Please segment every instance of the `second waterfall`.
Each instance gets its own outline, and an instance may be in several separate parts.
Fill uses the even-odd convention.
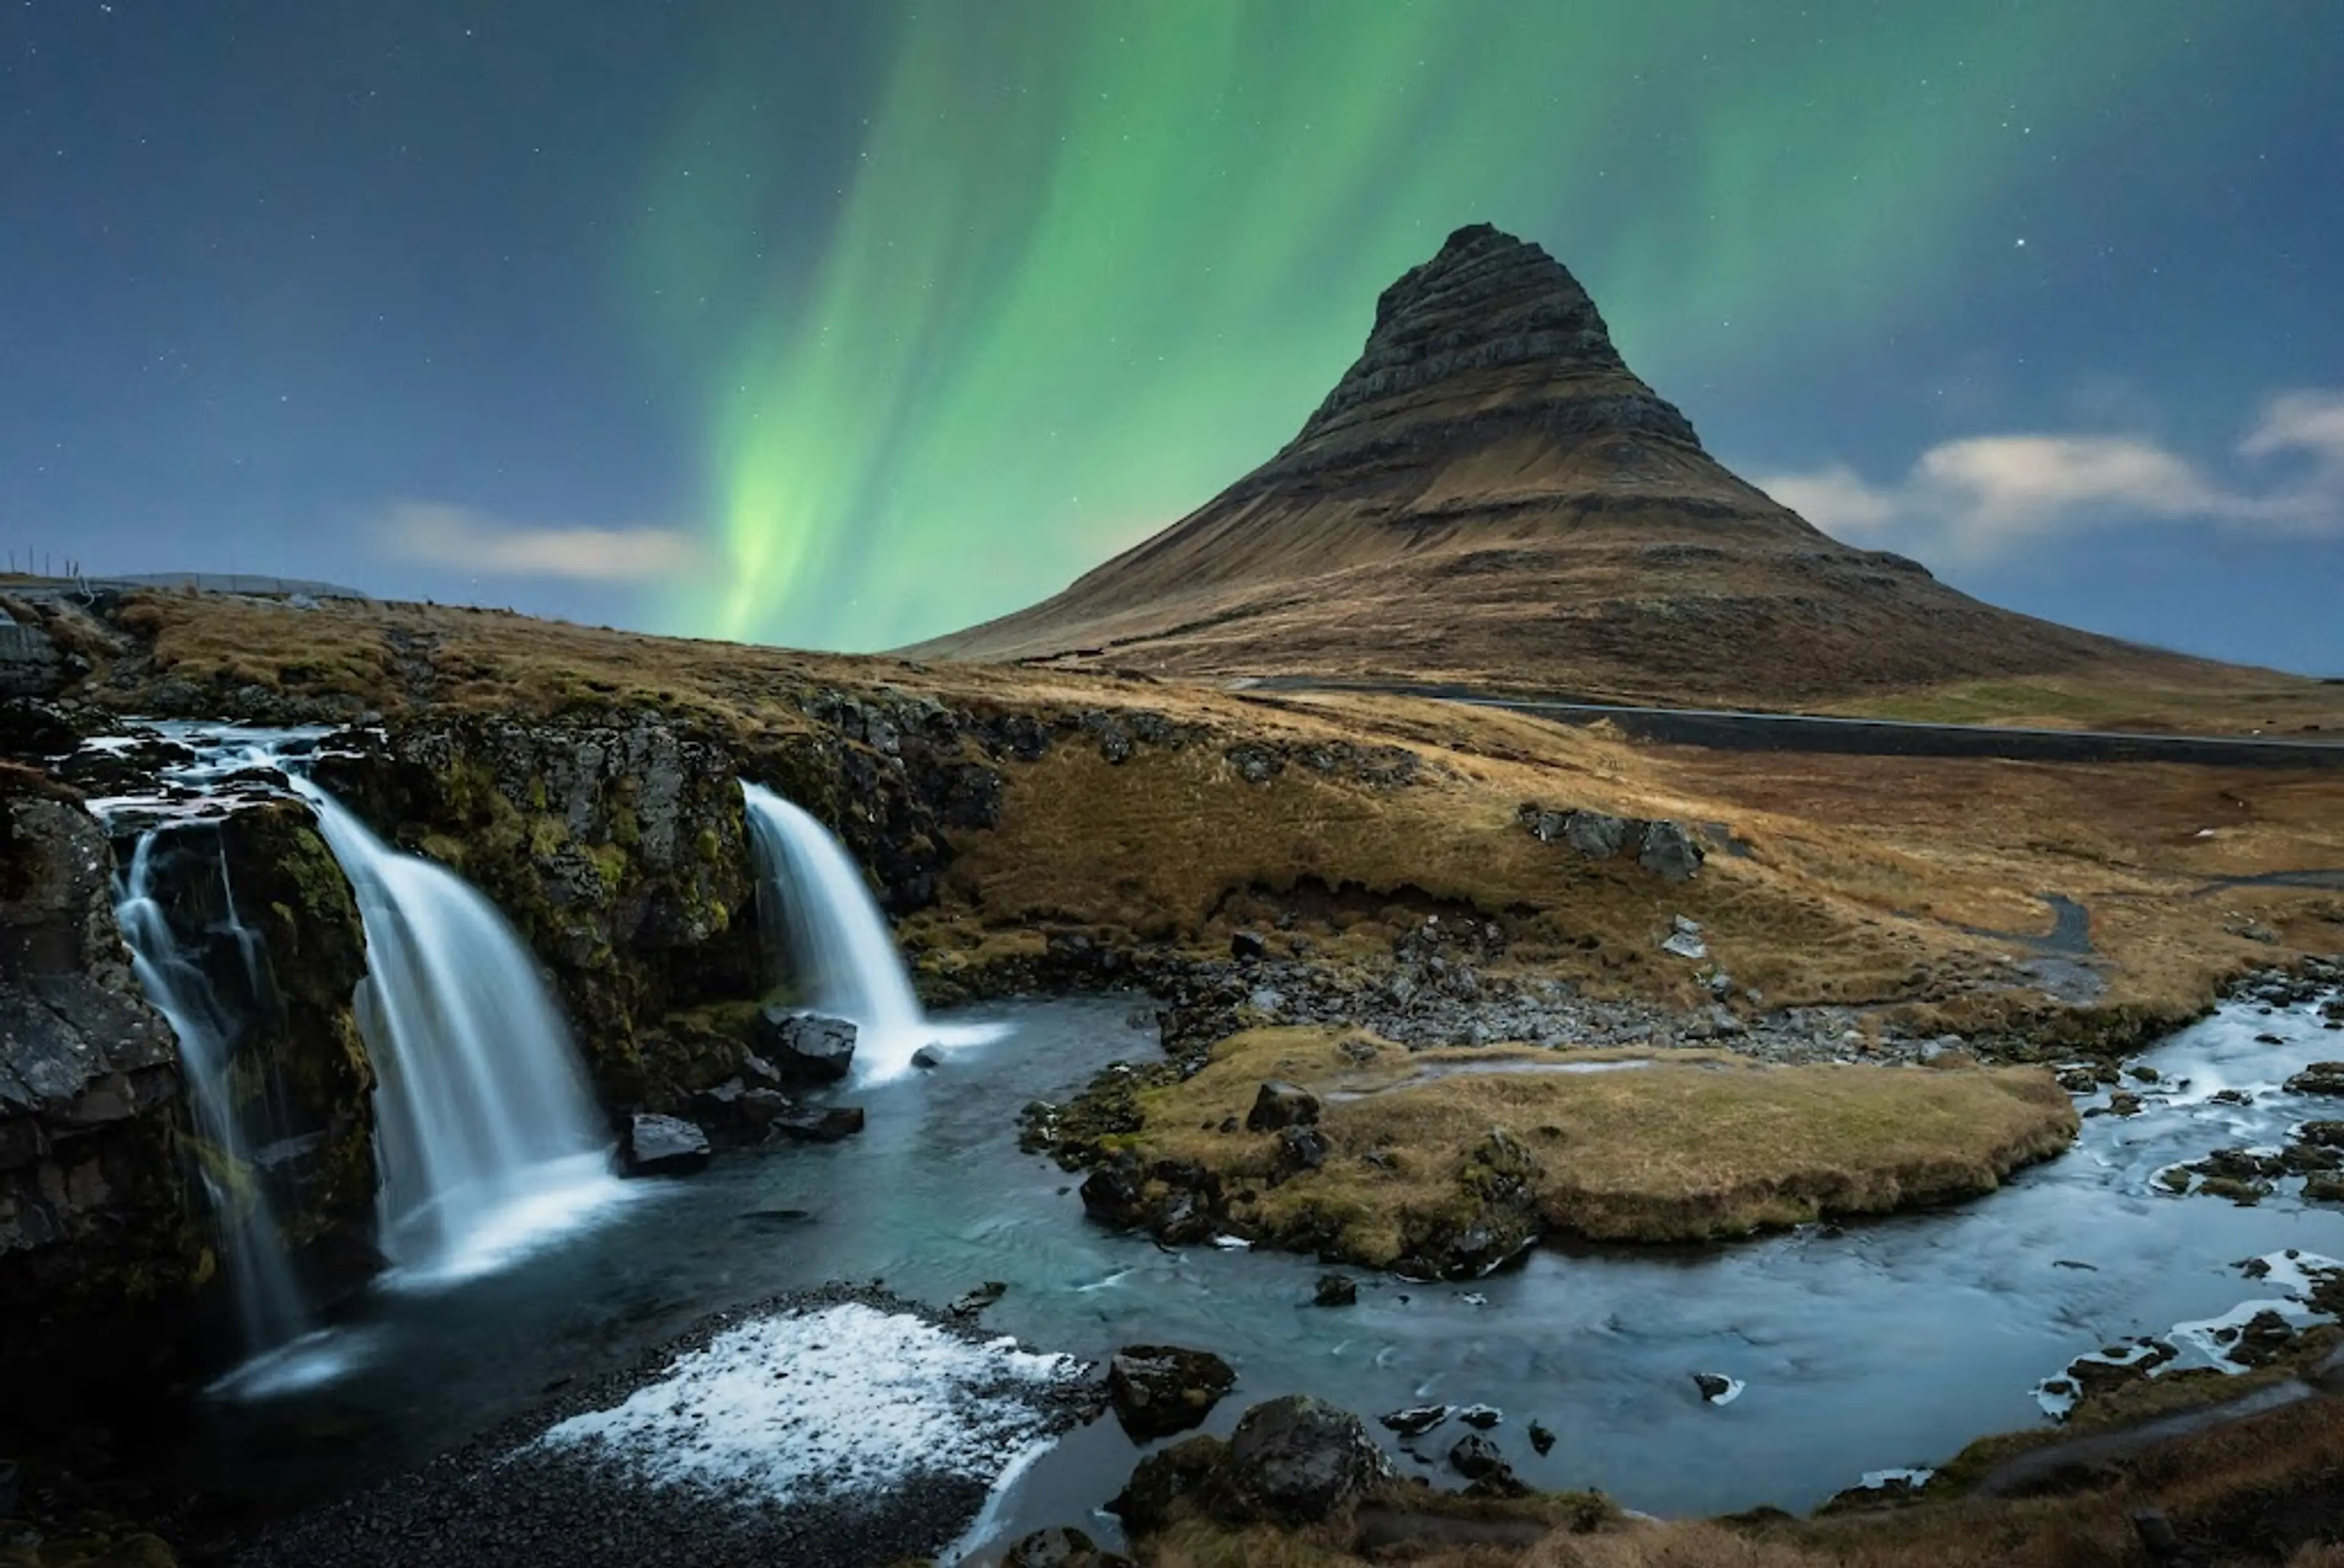
[[[577,1051],[525,946],[482,895],[441,865],[390,849],[326,791],[296,774],[293,784],[312,804],[324,836],[353,888],[364,927],[369,974],[359,999],[359,1020],[376,1074],[381,1249],[401,1274],[421,1282],[458,1280],[493,1268],[514,1251],[570,1228],[624,1191],[609,1168],[610,1133],[593,1101]]]
[[[798,998],[816,1011],[845,1018],[856,1025],[855,1077],[865,1084],[885,1081],[906,1073],[922,1046],[973,1044],[996,1037],[997,1030],[984,1027],[937,1027],[925,1019],[886,924],[858,865],[822,824],[803,809],[763,786],[743,781],[743,786],[757,862],[760,906],[767,931],[780,933]]]

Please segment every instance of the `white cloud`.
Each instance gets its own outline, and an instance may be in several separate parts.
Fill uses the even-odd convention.
[[[1972,437],[1932,446],[1895,483],[1876,486],[1844,464],[1761,480],[1760,488],[1817,526],[1863,543],[1888,543],[1947,559],[1981,561],[2053,532],[2154,522],[2198,522],[2278,532],[2344,534],[2344,391],[2306,389],[2272,399],[2235,450],[2245,471],[2228,481],[2156,441],[2143,437],[2031,433]],[[2273,459],[2292,471],[2273,475]]]
[[[378,525],[378,540],[387,551],[403,558],[474,575],[548,577],[604,582],[645,582],[679,576],[705,566],[705,556],[698,541],[683,531],[658,528],[525,527],[470,509],[440,503],[408,501],[389,506]]]

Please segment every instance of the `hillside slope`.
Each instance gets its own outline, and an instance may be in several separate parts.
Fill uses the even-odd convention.
[[[1543,249],[1483,225],[1464,228],[1383,293],[1364,352],[1284,450],[1187,518],[1029,609],[907,650],[914,655],[983,662],[1057,659],[1187,675],[1293,673],[1429,680],[1673,701],[1811,703],[1874,692],[2107,667],[2162,684],[2233,678],[2238,673],[1999,610],[1945,587],[1915,561],[1836,542],[1710,458],[1688,420],[1626,367],[1587,292]]]

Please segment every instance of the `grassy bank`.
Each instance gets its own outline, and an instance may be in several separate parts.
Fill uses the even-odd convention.
[[[1377,1268],[1422,1254],[1432,1239],[1488,1220],[1510,1177],[1525,1183],[1536,1229],[1597,1240],[1664,1241],[1733,1236],[1836,1214],[1876,1213],[1990,1191],[2015,1168],[2064,1149],[2078,1125],[2067,1097],[2040,1068],[1766,1067],[1723,1052],[1668,1050],[1648,1066],[1601,1066],[1629,1053],[1481,1050],[1411,1053],[1349,1032],[1313,1028],[1248,1030],[1219,1044],[1200,1073],[1138,1094],[1144,1126],[1127,1143],[1143,1159],[1194,1162],[1218,1176],[1230,1221],[1285,1244],[1322,1248]],[[1277,1134],[1241,1130],[1258,1086],[1272,1079],[1298,1083],[1321,1098],[1325,1163],[1295,1172]]]

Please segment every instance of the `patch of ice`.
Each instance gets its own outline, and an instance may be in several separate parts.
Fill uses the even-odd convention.
[[[1934,1468],[1924,1466],[1892,1468],[1863,1472],[1860,1484],[1866,1489],[1876,1490],[1901,1483],[1916,1490],[1924,1488],[1935,1473]]]
[[[1047,1386],[1078,1378],[1082,1365],[1070,1357],[1018,1351],[1010,1338],[976,1344],[911,1315],[850,1303],[759,1319],[725,1330],[613,1408],[577,1415],[549,1429],[536,1444],[594,1456],[657,1487],[686,1487],[787,1502],[801,1497],[884,1492],[921,1473],[996,1482],[1046,1435],[1047,1421],[1029,1397]]]
[[[2210,1366],[2230,1375],[2243,1372],[2250,1369],[2230,1359],[2228,1353],[2237,1342],[2236,1331],[2264,1312],[2274,1312],[2298,1329],[2317,1320],[2319,1315],[2298,1300],[2261,1299],[2243,1301],[2219,1316],[2174,1324],[2168,1337],[2178,1347],[2196,1353],[2198,1365]],[[2234,1330],[2227,1338],[2222,1331]]]
[[[1248,1239],[1228,1234],[1216,1234],[1212,1239],[1212,1244],[1217,1249],[1228,1250],[1249,1250],[1254,1244]]]
[[[2060,1376],[2041,1381],[2031,1391],[2039,1406],[2046,1415],[2061,1421],[2073,1410],[2080,1396],[2079,1387],[2070,1378]]]

